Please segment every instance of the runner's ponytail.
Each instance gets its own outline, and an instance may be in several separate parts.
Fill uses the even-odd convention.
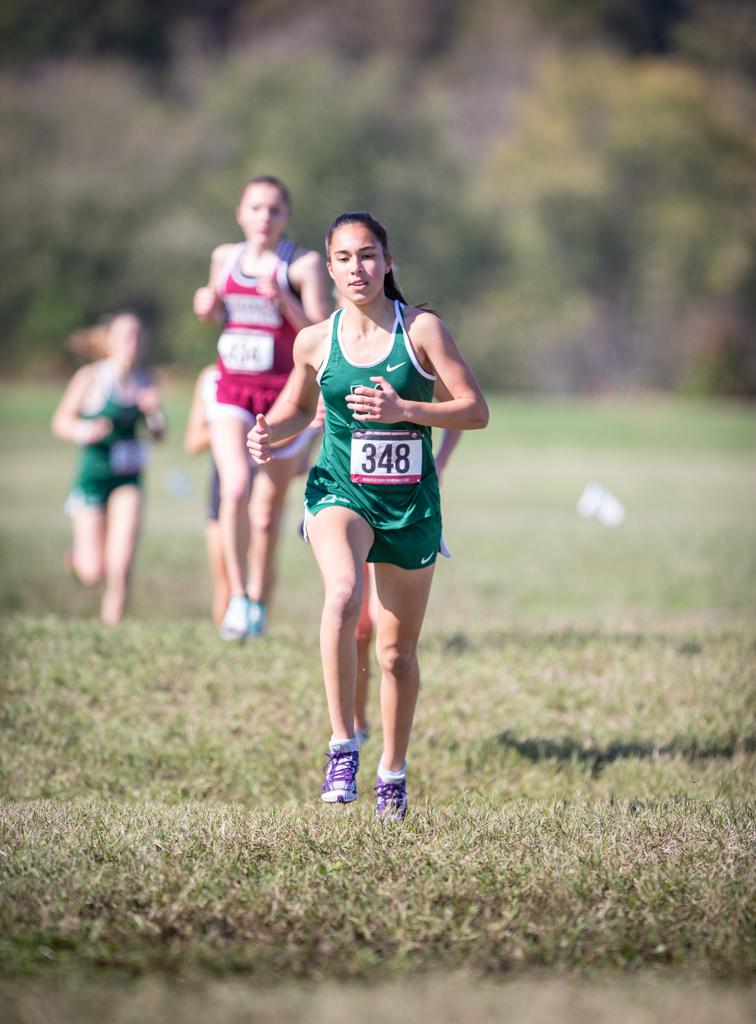
[[[398,300],[404,305],[408,305],[395,280],[393,268],[389,268],[384,278],[384,293],[389,299]]]

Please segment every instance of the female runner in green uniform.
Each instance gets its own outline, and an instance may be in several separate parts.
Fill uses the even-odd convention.
[[[102,621],[112,624],[122,619],[127,597],[129,577],[139,532],[142,504],[141,473],[143,461],[143,445],[136,435],[138,422],[144,419],[153,438],[161,437],[165,422],[158,395],[145,369],[140,366],[143,332],[139,318],[131,313],[120,313],[107,320],[104,335],[105,359],[83,366],[71,379],[50,424],[55,435],[80,446],[81,455],[77,477],[66,504],[73,523],[74,542],[70,560],[73,571],[85,585],[93,586],[105,579],[101,610]]]
[[[374,562],[378,604],[376,649],[381,672],[380,696],[384,749],[378,769],[376,814],[401,820],[406,812],[406,756],[419,686],[417,645],[441,538],[439,489],[431,449],[431,428],[476,429],[487,426],[488,408],[477,383],[446,326],[434,314],[406,305],[393,279],[386,229],[367,212],[342,214],[331,226],[326,239],[327,267],[344,302],[329,320],[302,329],[294,345],[294,368],[285,389],[268,416],[258,415],[248,438],[249,451],[260,464],[270,459],[270,444],[302,431],[314,416],[320,385],[326,408],[325,436],[319,457],[310,472],[306,492],[306,529],[325,584],[325,597],[321,623],[321,654],[332,735],[321,796],[326,803],[355,800],[359,754],[354,729],[356,655],[355,628],[362,601],[363,563]],[[436,375],[451,396],[447,401],[432,402]]]

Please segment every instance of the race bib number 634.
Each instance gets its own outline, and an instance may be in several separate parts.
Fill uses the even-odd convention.
[[[420,482],[422,476],[422,435],[420,431],[379,431],[359,430],[352,433],[350,469],[352,483],[392,485]]]
[[[229,331],[223,331],[218,343],[218,351],[225,367],[233,373],[259,373],[271,370],[274,363],[274,349],[275,341],[273,335],[262,332]]]

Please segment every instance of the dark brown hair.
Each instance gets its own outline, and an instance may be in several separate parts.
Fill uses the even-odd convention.
[[[240,204],[248,188],[256,184],[266,184],[277,188],[289,209],[292,210],[292,203],[290,193],[286,185],[278,178],[272,175],[259,175],[247,181],[241,191],[239,199]]]
[[[325,241],[326,255],[328,259],[333,235],[337,229],[348,224],[361,224],[369,230],[380,244],[385,258],[389,253],[387,231],[383,225],[367,211],[353,211],[342,214],[334,220],[328,229]],[[400,290],[394,277],[393,269],[389,269],[384,278],[384,295],[393,300],[397,300],[406,305],[407,301]]]
[[[132,316],[140,323],[140,337],[142,353],[144,352],[146,337],[144,320],[142,316],[137,310],[130,308],[122,308],[115,312],[104,315],[93,325],[79,329],[70,334],[66,340],[65,347],[77,356],[86,359],[103,359],[107,353],[107,335],[110,327],[115,320],[122,316]]]

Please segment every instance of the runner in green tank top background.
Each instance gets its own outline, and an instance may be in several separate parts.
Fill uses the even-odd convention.
[[[441,537],[441,518],[438,482],[431,447],[431,428],[478,429],[488,425],[488,408],[478,385],[447,327],[435,314],[407,305],[394,280],[386,231],[368,212],[345,213],[333,222],[326,237],[327,268],[344,302],[329,320],[300,330],[294,346],[294,367],[282,395],[266,417],[260,414],[248,436],[248,449],[260,464],[270,459],[270,445],[304,430],[316,412],[319,384],[326,407],[325,433],[320,455],[307,478],[305,527],[324,581],[325,595],[321,624],[321,656],[332,733],[321,794],[325,802],[349,802],[357,797],[358,745],[354,728],[356,656],[355,627],[361,609],[364,562],[374,562],[378,605],[376,651],[381,672],[380,697],[384,744],[376,784],[376,814],[401,821],[406,813],[406,757],[420,681],[417,648]],[[432,401],[436,377],[442,382],[449,400]]]
[[[139,421],[144,421],[153,439],[161,438],[165,423],[158,393],[141,361],[144,344],[143,324],[135,314],[124,312],[105,319],[100,327],[79,333],[79,348],[86,337],[85,347],[92,348],[94,338],[106,357],[81,367],[71,379],[50,424],[56,437],[78,444],[81,452],[76,480],[65,505],[73,524],[73,545],[69,555],[70,567],[83,584],[91,586],[106,582],[101,604],[101,619],[111,625],[122,619],[128,594],[129,579],[140,528],[142,505],[141,475],[144,461],[144,444],[137,436]]]

